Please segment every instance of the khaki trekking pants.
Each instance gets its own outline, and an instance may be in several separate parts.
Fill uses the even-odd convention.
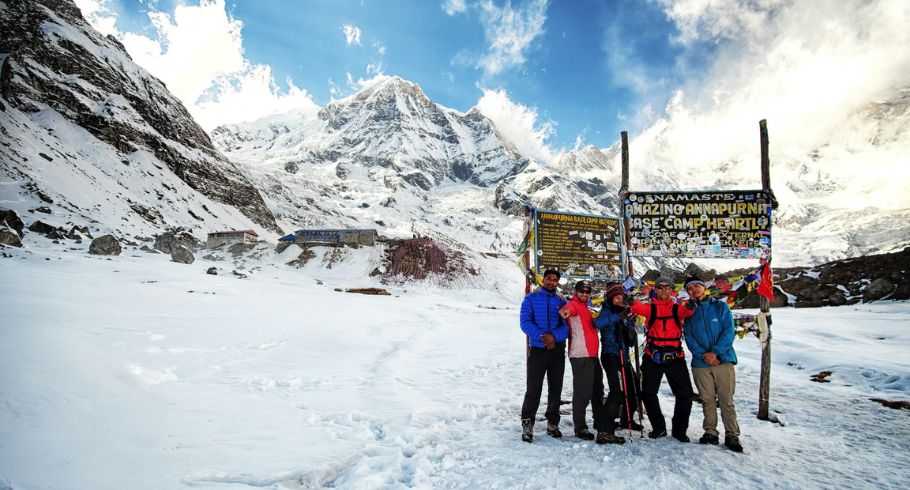
[[[692,368],[693,376],[703,407],[704,416],[703,427],[705,432],[712,435],[719,436],[717,428],[717,408],[720,407],[721,415],[726,436],[734,436],[739,437],[740,433],[733,398],[735,391],[735,376],[734,363],[723,363],[722,364],[705,368]]]

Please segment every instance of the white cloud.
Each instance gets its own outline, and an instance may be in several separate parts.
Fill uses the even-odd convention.
[[[342,31],[344,34],[347,45],[361,45],[361,36],[362,32],[361,29],[351,24],[346,24],[342,26]]]
[[[828,174],[856,197],[838,206],[877,206],[889,208],[910,206],[910,196],[906,192],[906,179],[895,179],[894,175],[905,175],[910,153],[910,133],[896,128],[901,120],[871,119],[861,114],[885,110],[872,103],[897,98],[899,89],[910,87],[910,28],[910,3],[884,0],[831,0],[813,3],[796,0],[658,0],[680,31],[674,39],[687,56],[704,56],[706,43],[715,54],[702,75],[676,91],[666,108],[665,115],[643,134],[663,133],[643,160],[668,162],[697,173],[721,162],[742,161],[724,177],[758,186],[758,119],[768,118],[774,189],[786,190],[787,183],[806,172]],[[881,138],[882,132],[899,134],[893,141]],[[833,197],[829,192],[819,200]]]
[[[152,10],[148,14],[155,33],[154,38],[139,34],[114,30],[112,34],[118,37],[136,62],[164,82],[172,93],[181,100],[200,125],[208,131],[221,124],[253,120],[269,114],[291,110],[316,110],[318,107],[306,91],[295,86],[291,80],[286,81],[288,89],[283,92],[275,81],[270,66],[251,64],[244,56],[241,33],[242,23],[226,14],[224,0],[202,0],[198,6],[178,5],[173,14]],[[97,29],[95,22],[107,23],[116,18],[105,1],[79,0],[91,13],[87,17]]]
[[[244,70],[215,81],[215,95],[208,100],[202,100],[195,105],[196,119],[203,128],[210,129],[222,124],[254,120],[267,115],[287,112],[291,110],[317,111],[319,108],[307,91],[298,87],[290,80],[286,80],[289,89],[284,93],[278,88],[270,67],[266,65],[247,65]]]
[[[640,53],[635,45],[634,40],[630,40],[620,29],[621,19],[606,28],[603,33],[603,51],[606,56],[607,69],[613,85],[629,88],[643,100],[651,100],[666,96],[666,82],[660,75],[656,73],[652,63],[646,53]]]
[[[554,161],[559,155],[548,146],[546,141],[555,131],[556,124],[551,120],[540,122],[538,113],[536,108],[522,105],[511,101],[504,89],[483,89],[482,96],[476,105],[477,109],[484,115],[492,120],[501,136],[505,138],[519,149],[524,155],[542,162],[547,163]]]
[[[523,65],[526,60],[526,52],[535,38],[542,34],[546,16],[547,0],[532,0],[522,9],[512,7],[509,2],[500,8],[491,1],[487,0],[480,4],[481,16],[481,21],[484,27],[485,36],[489,44],[487,52],[477,61],[476,66],[483,69],[485,76],[496,75],[504,70]]]
[[[113,14],[111,0],[75,0],[76,5],[80,10],[84,18],[89,21],[94,28],[102,34],[107,35],[116,35],[116,15]]]
[[[446,0],[442,6],[443,10],[450,16],[465,12],[467,9],[466,0]]]
[[[173,15],[158,11],[149,12],[149,17],[159,39],[153,39],[140,34],[126,33],[122,35],[122,42],[136,62],[163,80],[171,92],[183,101],[195,103],[200,96],[212,86],[213,81],[219,77],[244,70],[245,60],[243,56],[241,33],[242,23],[229,17],[225,11],[223,0],[202,1],[198,6],[177,6]]]

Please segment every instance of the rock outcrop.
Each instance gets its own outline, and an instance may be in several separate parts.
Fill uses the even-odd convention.
[[[7,227],[3,227],[5,228],[0,228],[0,244],[5,245],[16,247],[22,247],[21,237],[12,229]]]
[[[118,239],[112,235],[105,235],[94,239],[91,243],[89,249],[89,253],[95,255],[120,255],[122,248]]]
[[[171,255],[177,247],[183,247],[191,251],[200,247],[200,243],[196,239],[188,230],[178,228],[166,231],[160,235],[156,236],[153,248],[160,251]]]
[[[172,247],[171,256],[172,261],[174,262],[186,264],[191,264],[196,260],[191,250],[187,247],[179,244]]]
[[[5,225],[14,231],[21,238],[23,235],[24,223],[15,211],[9,209],[0,210],[0,225]]]

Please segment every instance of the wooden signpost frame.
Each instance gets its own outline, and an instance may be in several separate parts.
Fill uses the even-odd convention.
[[[760,312],[758,316],[759,336],[761,347],[761,361],[758,408],[757,418],[761,420],[769,420],[770,381],[771,353],[771,327],[770,302],[768,298],[760,295]],[[770,176],[769,141],[767,127],[767,120],[759,120],[760,144],[761,154],[760,158],[762,190],[770,196],[772,209],[776,209],[778,203],[774,198],[770,183]],[[621,131],[621,162],[622,170],[621,185],[619,191],[620,206],[623,206],[629,194],[629,154],[628,135],[627,131]],[[626,276],[633,276],[633,267],[631,253],[631,233],[628,232],[630,225],[627,213],[622,212],[623,222],[626,232],[624,233],[627,258],[626,263]],[[636,365],[639,361],[639,348],[636,341],[635,351]],[[643,409],[639,400],[639,413]],[[640,381],[636,379],[637,384],[640,392]]]

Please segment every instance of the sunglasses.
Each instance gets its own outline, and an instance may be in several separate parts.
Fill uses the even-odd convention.
[[[661,285],[655,286],[655,289],[673,289],[673,287],[669,285],[663,284]]]

